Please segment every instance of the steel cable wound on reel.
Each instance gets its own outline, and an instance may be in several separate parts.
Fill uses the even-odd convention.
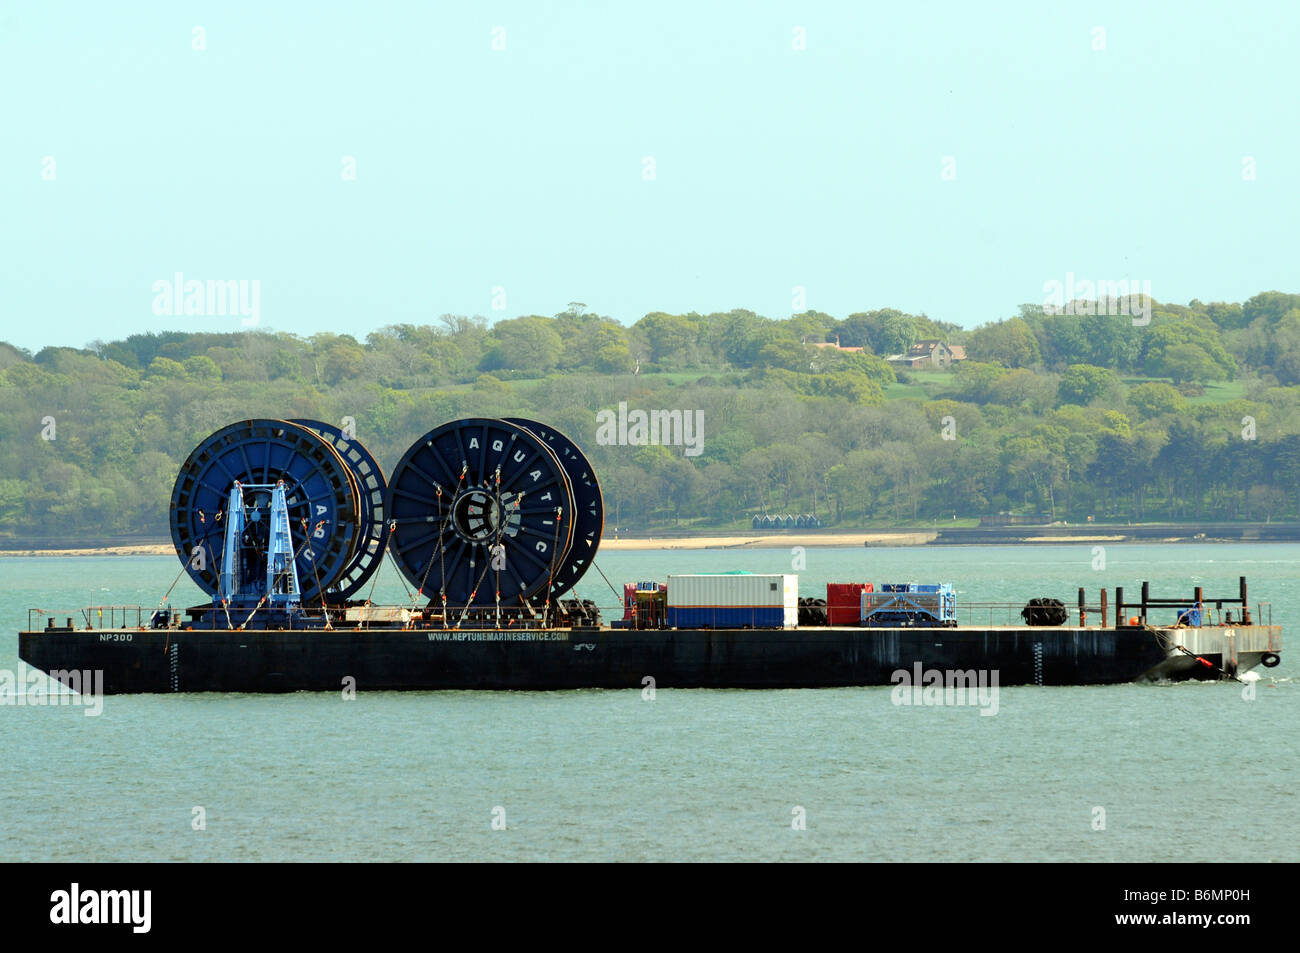
[[[200,442],[181,466],[170,502],[169,517],[172,540],[192,580],[209,596],[218,592],[224,528],[222,519],[234,485],[268,485],[284,480],[295,547],[295,559],[303,603],[321,601],[354,560],[355,548],[362,537],[360,488],[356,476],[331,442],[309,428],[282,419],[250,419],[225,426]]]
[[[576,583],[598,544],[599,530],[591,525],[592,506],[588,504],[580,516],[569,470],[549,441],[518,420],[471,418],[443,424],[416,441],[391,472],[386,508],[391,530],[390,546],[399,569],[430,602],[442,602],[451,607],[518,607],[537,604]],[[580,477],[591,469],[574,447],[568,463]],[[575,528],[581,527],[581,547],[574,551]]]

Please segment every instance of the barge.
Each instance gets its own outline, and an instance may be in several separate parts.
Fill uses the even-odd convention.
[[[827,600],[798,597],[798,577],[708,573],[624,586],[621,619],[604,622],[596,605],[570,593],[594,562],[603,526],[603,501],[594,471],[577,446],[553,428],[530,420],[474,418],[443,424],[412,445],[389,478],[353,435],[318,421],[251,420],[229,425],[202,442],[181,467],[169,509],[172,534],[183,569],[212,600],[180,611],[163,598],[157,607],[95,607],[71,616],[34,608],[19,638],[19,657],[67,685],[93,671],[104,693],[478,689],[533,690],[592,688],[803,688],[897,684],[916,670],[993,674],[1000,685],[1095,685],[1137,681],[1234,678],[1280,661],[1281,629],[1249,605],[1245,578],[1232,597],[1153,598],[1143,582],[1139,602],[1103,590],[1098,605],[1035,598],[1022,609],[1023,624],[959,624],[952,584],[831,584]],[[409,584],[407,605],[376,606],[366,591],[386,558]]]
[[[20,634],[20,656],[31,665],[65,681],[64,673],[101,671],[104,694],[147,692],[261,692],[365,690],[643,688],[647,686],[693,688],[806,688],[895,684],[918,663],[927,670],[996,672],[1000,685],[1099,685],[1144,680],[1218,679],[1241,674],[1275,657],[1282,646],[1277,626],[1187,629],[1141,627],[1085,628],[976,627],[879,629],[847,627],[719,630],[622,630],[601,626],[526,630],[377,627],[326,630],[274,629],[266,630],[113,628],[43,629]]]

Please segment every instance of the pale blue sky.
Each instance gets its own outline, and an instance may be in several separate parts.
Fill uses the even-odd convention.
[[[363,335],[387,323],[433,321],[439,313],[554,314],[574,299],[630,324],[648,311],[751,309],[777,318],[791,314],[793,286],[806,287],[806,306],[835,314],[891,306],[973,326],[1043,298],[1043,282],[1076,277],[1149,280],[1157,300],[1241,300],[1263,289],[1300,291],[1300,128],[1299,3],[1125,3],[980,5],[947,3],[492,3],[241,4],[5,2],[0,14],[0,337],[31,349],[151,330],[239,330],[239,316],[155,316],[152,282],[173,277],[260,280],[260,327],[308,334],[323,330]],[[356,157],[356,181],[341,179],[343,156]],[[506,289],[506,310],[492,311],[493,287]],[[1243,156],[1254,157],[1257,179],[1242,180]],[[206,30],[206,51],[192,50],[194,26]],[[495,26],[505,27],[505,51],[491,49]],[[656,179],[643,180],[643,157],[654,157]],[[955,180],[941,177],[945,155],[955,158]],[[44,156],[55,158],[55,179],[42,179]],[[806,50],[793,50],[794,28],[806,30]],[[1105,51],[1094,51],[1095,26],[1105,29]]]

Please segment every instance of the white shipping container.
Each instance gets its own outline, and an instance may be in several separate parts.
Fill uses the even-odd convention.
[[[798,574],[684,574],[667,576],[667,608],[737,607],[778,608],[782,610],[781,624],[786,627],[796,627],[798,620]]]

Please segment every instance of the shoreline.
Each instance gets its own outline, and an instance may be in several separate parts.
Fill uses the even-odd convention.
[[[598,548],[603,551],[692,550],[715,549],[786,549],[796,546],[807,548],[862,547],[1001,545],[1077,545],[1128,543],[1282,543],[1299,541],[1293,537],[1228,536],[1201,534],[1178,534],[1165,527],[1158,533],[1123,532],[1121,528],[1100,527],[1086,534],[1043,533],[1039,534],[1005,532],[975,535],[931,530],[830,533],[808,533],[677,537],[603,537]],[[0,557],[175,556],[175,548],[170,542],[119,544],[98,547],[34,549],[0,549]]]
[[[664,538],[646,537],[602,538],[599,549],[606,551],[621,551],[771,548],[806,547],[861,547],[865,545],[921,545],[933,541],[937,535],[934,531],[923,532],[845,533],[813,535],[794,534],[790,535],[669,537]],[[0,557],[131,556],[138,555],[176,555],[172,543],[142,543],[68,549],[24,549],[0,550]]]
[[[601,538],[600,550],[620,551],[661,549],[666,550],[787,548],[799,545],[806,548],[825,547],[901,546],[923,545],[934,541],[940,535],[933,531],[906,531],[800,534],[729,535],[725,536]]]
[[[0,558],[9,557],[47,557],[92,556],[175,555],[177,551],[172,543],[150,543],[146,544],[131,544],[69,549],[22,549],[0,550]]]

